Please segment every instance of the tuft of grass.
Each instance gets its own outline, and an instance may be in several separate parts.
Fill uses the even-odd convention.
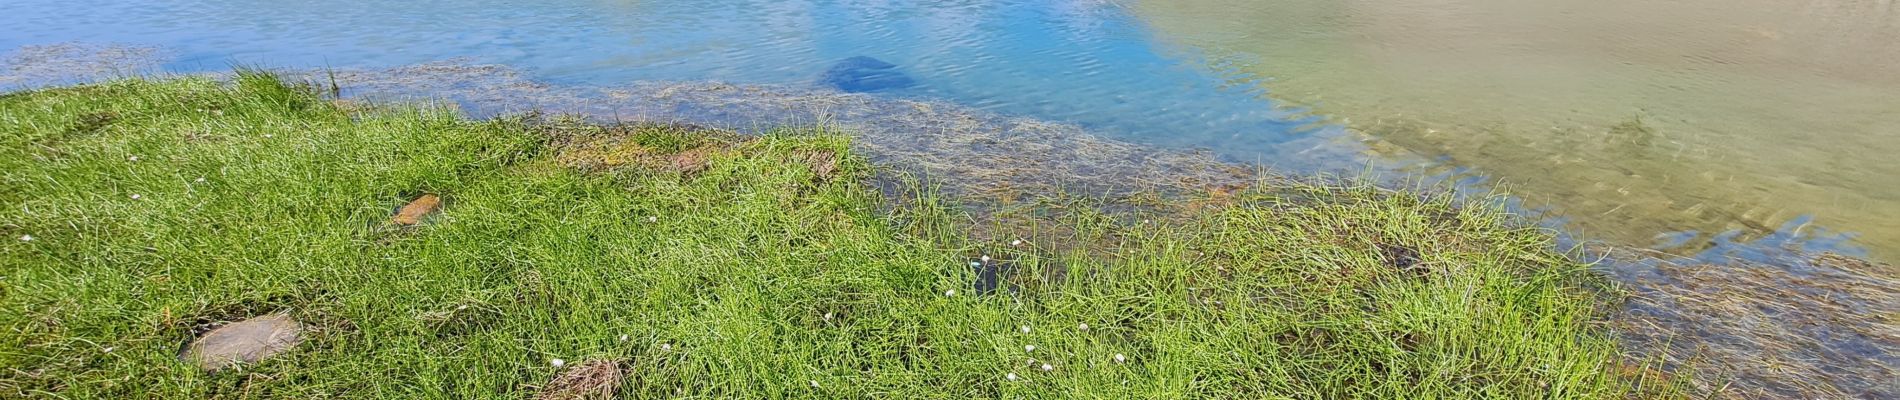
[[[1616,398],[1666,394],[1623,368],[1615,342],[1600,326],[1601,284],[1584,266],[1551,251],[1549,234],[1517,227],[1500,212],[1368,188],[1304,187],[1247,190],[1184,219],[1156,224],[1085,212],[1060,220],[1059,237],[1029,237],[1021,244],[970,239],[967,219],[929,195],[891,205],[865,182],[875,168],[851,153],[843,136],[795,129],[746,139],[660,126],[593,127],[510,120],[468,121],[447,110],[401,106],[339,107],[311,90],[261,73],[242,73],[231,83],[199,79],[133,80],[0,97],[0,291],[0,397],[491,398],[557,397],[584,380],[583,392],[631,398],[1346,398]],[[282,356],[238,369],[207,374],[177,360],[177,351],[202,325],[286,311],[307,325],[305,342]],[[390,213],[421,192],[440,195],[445,207],[419,227],[389,230]],[[972,286],[987,272],[1002,288],[980,295]]]

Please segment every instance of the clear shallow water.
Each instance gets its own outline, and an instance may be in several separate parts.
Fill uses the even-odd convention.
[[[1586,116],[1625,115],[1616,103],[1625,93],[1575,81],[1601,60],[1616,61],[1623,49],[1591,54],[1591,46],[1620,36],[1515,43],[1524,31],[1467,28],[1512,15],[1502,2],[1399,3],[1392,9],[1352,1],[1264,2],[1218,1],[1147,1],[1125,6],[1102,0],[931,1],[759,1],[669,2],[556,0],[531,3],[493,0],[377,2],[157,1],[80,1],[14,0],[0,16],[0,49],[67,42],[163,46],[173,57],[163,68],[184,72],[225,70],[235,63],[273,67],[386,67],[453,59],[513,66],[535,80],[563,85],[614,85],[643,80],[715,80],[746,84],[813,85],[834,62],[856,56],[876,57],[915,79],[916,86],[877,93],[887,97],[939,99],[992,112],[1078,124],[1100,135],[1162,147],[1207,148],[1230,160],[1261,163],[1290,172],[1413,173],[1480,184],[1506,178],[1532,208],[1546,209],[1550,219],[1623,244],[1678,246],[1692,253],[1712,242],[1769,242],[1861,253],[1836,230],[1882,239],[1897,231],[1891,167],[1862,165],[1824,168],[1807,159],[1844,153],[1867,165],[1892,136],[1831,134],[1868,127],[1829,128],[1829,133],[1775,136],[1776,129],[1731,141],[1725,122],[1689,136],[1677,128],[1723,117],[1722,112],[1644,118],[1662,138],[1610,136],[1593,120],[1536,131],[1527,131],[1574,101]],[[1724,102],[1719,108],[1735,115],[1806,115],[1814,106],[1772,84],[1759,91],[1758,102]],[[1458,50],[1469,47],[1557,51],[1536,63],[1502,63],[1468,73],[1436,75],[1432,72],[1469,70]],[[1634,86],[1667,88],[1679,81],[1721,87],[1729,76],[1665,63]],[[1892,113],[1863,89],[1856,104],[1832,115],[1872,120]],[[1502,124],[1464,115],[1519,115]],[[1848,71],[1881,68],[1877,56]],[[1677,43],[1654,43],[1664,59]],[[1800,149],[1793,162],[1778,156],[1783,149]],[[1538,24],[1503,24],[1536,34]],[[1635,39],[1673,33],[1666,31],[1630,33]],[[1364,51],[1394,44],[1407,51]],[[1550,80],[1561,86],[1509,85]],[[1777,155],[1732,156],[1748,149]],[[1829,183],[1774,187],[1787,181]],[[1724,54],[1718,47],[1691,55]],[[1617,142],[1648,143],[1633,150]],[[1389,86],[1399,95],[1377,97]],[[1840,211],[1865,211],[1859,219]],[[1834,180],[1826,171],[1848,171]]]
[[[1848,233],[1882,259],[1900,255],[1900,118],[1900,6],[1891,0],[1350,0],[1304,1],[1181,0],[1137,3],[1133,10],[1161,39],[1198,48],[1273,80],[1261,83],[1276,99],[1307,105],[1381,141],[1503,181],[1532,203],[1547,202],[1587,235],[1628,243],[1695,246],[1714,238],[1749,239],[1815,233],[1816,228]]]

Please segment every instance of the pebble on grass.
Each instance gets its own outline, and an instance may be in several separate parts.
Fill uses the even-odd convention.
[[[139,194],[131,194],[130,197],[132,199],[137,200],[142,198],[143,197]]]
[[[401,207],[391,219],[392,223],[405,226],[419,225],[424,217],[440,209],[442,201],[438,195],[425,193]]]
[[[1031,329],[1028,325],[1023,325],[1019,327],[1020,332],[1021,332],[1025,334],[1030,333]]]
[[[1023,347],[1026,352],[1033,352],[1037,347],[1033,345],[1027,345]]]
[[[1011,246],[1021,246],[1023,243],[1023,241],[1019,239],[1011,241]]]
[[[1125,363],[1126,359],[1126,357],[1122,354],[1118,353],[1113,356],[1114,361],[1117,363]]]
[[[1054,367],[1050,364],[1044,363],[1045,364],[1041,364],[1040,368],[1044,371],[1053,371]]]
[[[1006,374],[1006,379],[1011,381],[1015,381],[1020,379],[1020,377],[1016,374],[1012,372],[1013,373],[1010,373]]]
[[[206,332],[195,339],[181,351],[179,358],[206,371],[215,371],[239,364],[257,362],[292,349],[302,341],[303,325],[286,314],[274,314],[228,324]]]
[[[1085,323],[1082,323],[1078,325],[1078,329],[1081,331],[1087,331],[1090,329],[1089,325]]]
[[[550,365],[556,368],[564,367],[565,363],[565,360],[557,358],[550,360]]]

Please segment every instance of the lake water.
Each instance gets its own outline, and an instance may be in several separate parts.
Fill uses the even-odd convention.
[[[512,66],[537,81],[580,87],[656,80],[811,86],[837,61],[863,55],[893,64],[916,85],[877,91],[879,97],[940,100],[996,113],[1077,124],[1102,136],[1160,147],[1209,149],[1229,160],[1259,163],[1294,173],[1328,172],[1455,180],[1476,191],[1501,183],[1525,205],[1578,237],[1699,254],[1790,245],[1891,259],[1900,252],[1900,138],[1900,14],[1892,0],[1380,0],[1242,1],[1238,0],[762,1],[670,2],[586,0],[524,2],[492,0],[287,2],[230,0],[126,1],[10,0],[0,16],[0,50],[59,43],[108,43],[163,48],[166,71],[225,71],[235,64],[293,68],[387,67],[448,60]]]

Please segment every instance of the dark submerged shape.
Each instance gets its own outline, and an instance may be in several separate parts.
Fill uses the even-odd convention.
[[[896,65],[866,56],[855,56],[839,62],[828,68],[820,79],[823,84],[843,91],[857,93],[906,88],[915,85],[915,81],[896,69]]]

